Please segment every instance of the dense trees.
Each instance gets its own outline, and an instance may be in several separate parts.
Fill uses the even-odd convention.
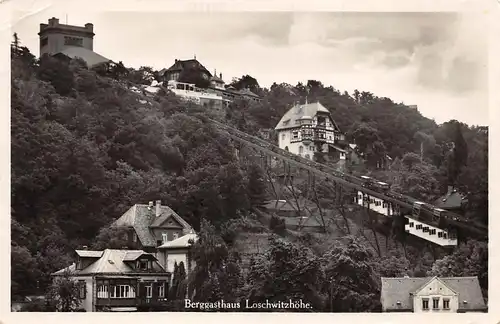
[[[251,275],[246,275],[238,256],[231,245],[237,232],[254,226],[251,210],[266,201],[266,182],[263,171],[257,164],[243,165],[236,158],[234,144],[205,121],[206,112],[163,91],[147,96],[129,89],[158,79],[158,74],[150,68],[128,69],[121,63],[103,72],[89,71],[82,60],[63,61],[47,56],[37,61],[17,37],[12,44],[11,134],[12,268],[12,296],[23,296],[47,290],[50,285],[50,273],[71,264],[71,250],[87,245],[95,249],[119,248],[127,244],[120,230],[106,227],[133,204],[161,199],[201,232],[201,240],[195,246],[194,257],[199,267],[175,288],[176,297],[183,294],[183,282],[187,283],[192,298],[206,301],[221,298],[230,301],[246,296],[256,300],[272,296],[305,298],[317,309],[348,311],[358,309],[377,310],[377,283],[373,278],[379,275],[400,275],[409,271],[408,260],[402,256],[391,257],[384,261],[384,268],[376,265],[381,262],[356,241],[320,254],[300,244],[289,242],[286,237],[271,239],[269,252],[253,261]],[[246,75],[232,83],[236,89],[247,88],[263,97],[261,103],[233,102],[226,121],[254,135],[262,128],[273,128],[294,102],[319,101],[330,110],[337,124],[368,158],[370,168],[387,154],[395,160],[382,177],[407,193],[428,201],[438,196],[450,180],[470,197],[467,216],[487,223],[488,181],[488,129],[451,122],[438,126],[417,111],[367,92],[357,91],[351,95],[313,80],[294,85],[274,83],[269,89],[262,89],[253,77]],[[345,209],[319,186],[316,202],[345,214]],[[352,275],[349,268],[364,279],[362,286],[354,287]],[[483,260],[486,254],[475,250],[469,253],[474,260]],[[484,268],[470,273],[479,273],[484,279]],[[278,232],[284,234],[284,226],[278,225]],[[266,231],[268,226],[260,226],[257,231]]]
[[[122,247],[124,242],[110,228],[101,230],[134,204],[159,199],[166,202],[197,229],[203,217],[218,224],[247,212],[250,206],[248,191],[249,187],[254,204],[262,199],[261,186],[248,183],[250,177],[237,165],[232,145],[228,139],[218,133],[193,110],[191,115],[183,114],[191,106],[167,95],[151,99],[128,90],[126,83],[98,75],[77,62],[65,62],[48,56],[37,62],[20,44],[13,46],[12,69],[12,201],[13,255],[13,294],[35,293],[38,282],[42,291],[50,282],[50,273],[68,265],[71,250],[90,244],[98,236],[93,248]]]
[[[327,310],[335,312],[357,312],[378,311],[380,306],[378,300],[380,289],[379,277],[374,270],[372,253],[364,248],[356,239],[350,239],[346,247],[335,247],[325,255],[326,263],[325,269],[328,297],[328,305]]]
[[[84,285],[82,288],[78,282],[73,279],[70,271],[65,271],[63,274],[55,279],[50,286],[47,296],[48,296],[49,304],[53,305],[57,311],[64,312],[69,312],[76,311],[80,307],[81,303],[81,296],[80,289],[86,289]]]

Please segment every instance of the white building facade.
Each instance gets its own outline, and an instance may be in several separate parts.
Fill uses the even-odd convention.
[[[329,111],[318,102],[301,105],[296,105],[289,110],[281,119],[276,128],[278,135],[278,144],[280,148],[305,158],[312,160],[315,152],[322,152],[327,153],[333,150],[339,151],[339,159],[345,160],[346,156],[346,151],[335,147],[337,143],[346,139],[334,121]]]
[[[387,202],[379,198],[371,196],[365,193],[358,191],[356,196],[354,200],[355,203],[361,206],[372,210],[380,214],[387,216],[392,216],[398,213],[396,206],[389,202]]]
[[[485,302],[479,282],[478,277],[410,277],[406,276],[402,278],[381,278],[381,296],[382,312],[402,312],[425,313],[438,313],[442,314],[453,313],[482,312],[487,312],[488,308]]]
[[[455,246],[459,243],[456,236],[453,232],[433,226],[427,224],[421,221],[415,219],[408,216],[403,216],[407,219],[407,223],[405,225],[405,231],[410,234],[421,238],[441,246]]]

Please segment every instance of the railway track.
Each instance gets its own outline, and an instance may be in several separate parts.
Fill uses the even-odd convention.
[[[232,127],[215,120],[208,118],[209,121],[215,125],[232,139],[259,151],[287,162],[295,166],[309,171],[321,177],[331,180],[344,186],[367,194],[398,206],[406,208],[411,210],[419,200],[409,196],[389,190],[382,192],[375,191],[362,185],[363,180],[353,175],[343,173],[331,167],[325,165],[299,156],[286,151],[280,148],[276,145],[257,137],[238,130]],[[454,225],[465,228],[472,233],[486,236],[488,231],[486,227],[479,226],[471,223],[461,215],[450,212],[446,212],[446,219]],[[432,218],[435,206],[425,203],[425,207],[420,211],[429,214]]]

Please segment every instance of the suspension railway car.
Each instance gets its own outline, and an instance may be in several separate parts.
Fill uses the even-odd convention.
[[[408,233],[442,246],[453,246],[457,245],[456,231],[449,229],[449,225],[463,225],[469,221],[460,219],[456,215],[444,210],[402,194],[392,191],[390,185],[386,183],[364,175],[359,177],[333,170],[331,168],[309,160],[304,160],[296,155],[278,148],[274,145],[264,140],[258,139],[259,145],[283,156],[288,158],[305,164],[310,167],[323,171],[350,182],[364,187],[370,190],[375,191],[413,206],[411,215],[405,215],[406,220],[405,229]],[[391,216],[399,213],[399,208],[391,202],[387,202],[379,198],[371,196],[359,190],[358,189],[353,201],[357,204],[375,211],[383,215]],[[250,142],[254,142],[254,137],[237,130],[231,129],[231,131],[238,133],[241,138]],[[228,129],[227,125],[220,124],[222,129]]]

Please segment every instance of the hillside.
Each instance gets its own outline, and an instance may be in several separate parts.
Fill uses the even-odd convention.
[[[162,90],[151,96],[130,90],[152,80],[148,69],[132,70],[119,66],[109,71],[88,70],[83,61],[73,60],[68,64],[49,57],[38,60],[24,47],[12,47],[11,129],[12,141],[12,293],[14,297],[42,292],[49,282],[50,273],[70,263],[69,252],[76,247],[97,244],[99,231],[133,205],[159,199],[174,210],[199,231],[203,219],[212,224],[222,233],[230,227],[233,232],[242,228],[240,237],[227,241],[237,251],[246,240],[270,245],[271,249],[292,249],[304,257],[296,262],[303,265],[318,264],[311,272],[324,270],[319,266],[322,253],[351,253],[350,248],[366,251],[367,244],[348,241],[346,250],[337,250],[337,244],[322,244],[317,250],[313,238],[299,239],[303,233],[285,235],[284,243],[280,241],[263,243],[255,237],[272,236],[267,222],[255,218],[253,208],[267,198],[261,184],[251,180],[263,170],[238,163],[232,142],[203,120],[209,113]],[[341,129],[364,150],[368,157],[386,154],[394,159],[394,169],[386,177],[398,178],[397,184],[410,193],[431,199],[437,197],[450,180],[470,195],[471,206],[467,216],[487,223],[487,131],[454,122],[437,125],[412,109],[366,92],[347,94],[312,80],[305,85],[274,84],[270,89],[261,89],[254,78],[240,78],[238,87],[247,86],[263,97],[262,103],[235,102],[227,109],[226,122],[244,131],[254,134],[263,129],[273,128],[283,113],[296,101],[319,101],[330,110]],[[464,266],[461,274],[481,273],[483,285],[488,280],[484,268],[470,270]],[[448,150],[449,142],[459,142],[462,137],[466,150]],[[382,264],[381,258],[372,258],[373,252],[363,252],[369,264]],[[403,257],[398,251],[396,256],[383,255],[393,260],[392,267]],[[375,292],[360,292],[364,297],[374,301]],[[260,287],[256,278],[242,286]],[[479,261],[485,258],[484,249],[474,255]],[[377,275],[385,273],[379,266],[373,266]],[[243,226],[242,219],[252,219],[251,224]],[[425,270],[431,270],[433,260],[425,264]],[[422,142],[424,150],[423,161],[419,156]],[[325,240],[324,235],[316,238],[317,243]],[[325,293],[319,288],[312,295]],[[289,263],[286,269],[297,270]],[[245,84],[245,80],[253,80],[253,84]],[[367,162],[367,172],[373,171]]]

